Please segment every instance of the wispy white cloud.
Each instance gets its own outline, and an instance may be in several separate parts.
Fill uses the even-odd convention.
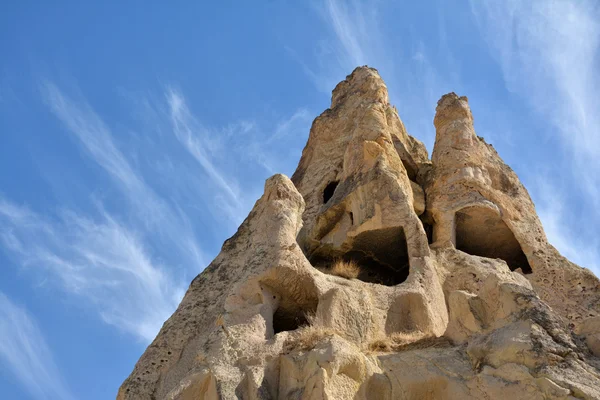
[[[221,172],[212,160],[207,150],[208,133],[194,116],[190,112],[184,98],[181,93],[172,88],[168,88],[166,95],[168,102],[173,131],[178,140],[182,143],[190,154],[194,157],[214,183],[215,183],[235,206],[239,206],[239,190],[235,181],[231,178],[226,178]]]
[[[127,192],[131,193],[131,198],[137,201],[146,197],[148,191],[146,186],[114,143],[109,129],[104,122],[84,100],[76,101],[67,96],[52,82],[47,82],[42,87],[46,102],[55,115],[64,123],[70,133],[76,137],[97,163],[119,182]]]
[[[224,211],[233,225],[237,226],[246,216],[257,196],[255,191],[241,188],[239,182],[254,180],[261,187],[264,171],[275,172],[282,165],[295,164],[297,159],[284,158],[292,149],[281,150],[282,145],[299,139],[301,143],[291,147],[300,149],[306,138],[310,115],[305,109],[299,109],[288,117],[269,122],[266,130],[255,121],[241,119],[222,128],[206,127],[190,110],[182,93],[168,86],[159,99],[148,96],[129,96],[140,118],[152,122],[155,130],[143,127],[144,135],[136,135],[134,129],[128,138],[139,145],[137,149],[142,158],[133,160],[133,155],[121,150],[111,129],[82,96],[68,95],[52,82],[47,82],[41,87],[45,103],[91,160],[107,173],[126,201],[123,207],[106,209],[102,201],[92,198],[92,210],[60,210],[54,215],[43,215],[0,196],[0,242],[23,266],[40,271],[40,281],[58,283],[65,292],[87,301],[99,314],[104,321],[134,335],[147,342],[153,338],[161,325],[175,309],[192,274],[198,273],[205,264],[203,253],[196,242],[192,220],[199,216],[207,222],[216,220],[215,211]],[[145,158],[161,160],[150,176],[141,174]],[[180,156],[186,152],[189,156],[189,163]],[[197,201],[204,202],[207,208],[198,207]],[[263,169],[261,175],[253,175],[257,169]],[[156,186],[159,180],[166,184]]]
[[[174,279],[170,270],[152,258],[143,244],[140,237],[103,210],[99,222],[66,210],[55,220],[35,213],[27,208],[0,198],[0,241],[24,267],[36,269],[36,274],[56,281],[66,292],[84,299],[96,308],[104,321],[134,335],[147,342],[153,339],[162,324],[175,309],[184,293],[184,283]]]
[[[373,33],[368,31],[366,19],[369,13],[368,9],[364,8],[359,2],[354,0],[341,2],[334,0],[325,0],[325,8],[332,27],[344,51],[336,53],[342,63],[356,66],[365,64],[367,60],[363,49],[364,41],[371,37]]]
[[[64,400],[75,399],[64,381],[43,335],[33,318],[29,314],[26,309],[13,303],[4,293],[0,292],[0,359],[21,383],[25,390],[29,392],[33,398],[43,400],[50,400],[59,399]]]
[[[392,57],[385,57],[385,43],[379,29],[378,4],[354,0],[345,1],[335,0],[324,0],[315,4],[314,8],[329,32],[329,36],[323,38],[316,47],[315,60],[316,67],[310,68],[308,62],[299,58],[292,49],[288,47],[288,52],[297,60],[301,60],[301,64],[319,89],[326,92],[330,92],[334,86],[357,66],[368,65],[380,69],[393,70]]]
[[[337,83],[358,66],[367,65],[383,70],[393,71],[392,58],[386,56],[386,42],[380,32],[379,25],[378,4],[356,0],[341,1],[337,0],[320,0],[311,3],[312,9],[322,22],[326,34],[314,43],[313,52],[308,56],[301,54],[291,45],[285,45],[284,49],[291,58],[300,65],[303,71],[319,91],[325,93],[330,93]]]
[[[287,53],[293,60],[299,64],[303,71],[312,82],[319,91],[325,93],[329,93],[331,90],[331,83],[328,79],[324,79],[321,75],[314,70],[309,65],[292,47],[285,45],[284,49]]]
[[[304,124],[311,119],[311,116],[307,109],[303,108],[300,108],[293,113],[289,118],[282,120],[277,123],[272,135],[267,138],[265,142],[268,144],[271,144],[275,142],[281,141],[284,137],[294,133],[299,133],[295,131],[298,127],[297,124],[299,123],[302,128],[305,128]],[[307,132],[305,134],[307,137]]]
[[[358,66],[367,65],[378,69],[388,87],[391,102],[396,105],[402,118],[410,132],[425,143],[430,150],[434,141],[434,131],[432,123],[436,103],[441,95],[453,89],[448,84],[447,76],[454,80],[459,75],[450,69],[457,65],[448,52],[444,53],[445,61],[442,74],[431,60],[430,54],[433,50],[425,46],[423,39],[410,26],[399,23],[395,27],[394,36],[390,36],[385,25],[385,14],[394,6],[393,2],[352,0],[348,1],[334,0],[323,0],[314,3],[314,9],[323,22],[325,36],[314,45],[315,52],[309,57],[301,57],[290,45],[285,48],[289,55],[300,64],[305,73],[321,92],[331,92],[337,83]],[[447,41],[443,17],[438,16],[438,27],[440,42]],[[438,46],[444,49],[448,46]]]
[[[561,145],[553,158],[554,174],[548,174],[544,184],[533,187],[532,196],[537,199],[539,214],[550,241],[571,260],[600,274],[598,263],[598,242],[594,244],[595,232],[585,232],[584,226],[596,226],[600,221],[600,212],[592,206],[600,202],[600,104],[597,100],[597,88],[600,83],[600,10],[594,1],[529,1],[510,0],[501,2],[471,1],[471,10],[490,49],[502,71],[507,89],[525,100],[550,128],[538,135],[556,135]],[[590,207],[584,218],[576,213],[580,206],[576,204]],[[569,182],[569,188],[562,185],[559,180]],[[582,242],[582,236],[589,238]]]
[[[566,257],[571,261],[581,266],[592,270],[596,275],[600,275],[600,239],[596,234],[594,225],[586,225],[576,224],[575,232],[570,220],[571,216],[570,206],[564,197],[560,195],[561,191],[556,189],[548,180],[539,179],[536,183],[534,190],[538,199],[537,206],[537,211],[549,241]],[[587,238],[582,241],[582,237]]]
[[[217,126],[208,122],[206,116],[192,109],[183,92],[174,85],[164,87],[161,97],[146,93],[127,96],[143,120],[152,120],[155,127],[148,127],[161,132],[162,144],[173,151],[177,151],[168,140],[172,139],[186,153],[187,157],[175,156],[166,159],[163,151],[160,168],[171,170],[171,174],[186,179],[177,179],[173,186],[182,186],[181,195],[201,200],[214,213],[225,216],[229,224],[237,226],[247,215],[258,194],[255,189],[262,186],[262,180],[275,173],[291,173],[297,162],[309,131],[311,115],[305,108],[298,108],[288,116],[259,115],[254,119],[241,118],[224,126]]]
[[[197,242],[190,219],[177,203],[156,193],[125,154],[116,144],[110,129],[102,119],[83,98],[68,96],[55,83],[47,82],[41,88],[46,105],[82,147],[89,158],[105,171],[122,194],[125,201],[115,212],[107,211],[101,201],[91,197],[91,210],[79,211],[62,209],[55,215],[37,213],[0,196],[0,242],[24,268],[35,268],[40,281],[57,283],[65,292],[86,301],[88,306],[96,310],[102,320],[147,342],[153,339],[162,324],[175,309],[184,292],[186,282],[206,265],[204,254]]]
[[[600,200],[597,177],[600,170],[600,104],[597,100],[596,88],[600,85],[600,10],[595,1],[539,1],[523,2],[516,0],[489,2],[471,1],[472,11],[485,38],[502,69],[507,89],[521,96],[541,115],[554,126],[563,143],[571,152],[568,156],[572,161],[573,170],[583,189]]]
[[[53,82],[46,82],[42,87],[43,96],[50,109],[80,143],[95,162],[109,174],[130,203],[131,215],[138,216],[138,222],[147,229],[159,234],[164,241],[168,241],[177,247],[187,256],[187,261],[196,270],[205,265],[203,253],[196,240],[192,225],[186,215],[177,211],[177,205],[170,204],[152,190],[139,172],[134,169],[123,152],[116,145],[110,130],[104,122],[84,99],[75,100],[65,94]]]
[[[248,144],[243,147],[238,147],[237,151],[241,155],[245,153],[246,157],[260,165],[271,174],[280,173],[286,173],[291,174],[294,170],[300,158],[302,150],[307,139],[312,117],[309,111],[305,108],[301,108],[296,110],[293,114],[278,121],[274,125],[272,129],[264,131],[256,129],[251,137],[247,139]],[[245,148],[250,150],[248,153]]]

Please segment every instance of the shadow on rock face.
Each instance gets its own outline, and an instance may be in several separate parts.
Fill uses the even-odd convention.
[[[345,253],[333,252],[328,254],[324,251],[318,252],[310,258],[312,265],[327,273],[337,259],[355,263],[360,270],[356,278],[362,281],[390,286],[395,286],[405,281],[410,273],[409,260],[406,240],[403,228],[388,228],[363,232],[354,239],[351,249]]]
[[[490,208],[473,206],[462,209],[456,213],[455,223],[456,243],[456,248],[469,254],[490,258],[499,258],[507,262],[509,268],[513,271],[519,268],[526,274],[533,272],[519,243],[510,229],[497,213]]]

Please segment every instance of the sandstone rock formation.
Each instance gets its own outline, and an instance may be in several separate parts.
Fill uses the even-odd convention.
[[[600,282],[593,274],[563,258],[547,241],[531,199],[514,172],[500,158],[496,151],[475,133],[467,99],[450,92],[439,100],[435,115],[436,139],[431,161],[423,144],[407,134],[395,108],[389,104],[387,89],[376,70],[360,66],[333,90],[331,107],[315,119],[298,167],[291,179],[279,174],[266,181],[264,194],[233,237],[226,241],[219,256],[194,280],[176,312],[168,320],[120,389],[117,399],[502,399],[600,399]]]

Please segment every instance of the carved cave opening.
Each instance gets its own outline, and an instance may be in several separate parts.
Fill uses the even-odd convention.
[[[307,317],[307,313],[298,307],[290,308],[282,307],[278,307],[273,316],[273,330],[275,334],[285,331],[292,331],[309,324]]]
[[[323,192],[323,202],[324,204],[328,202],[334,194],[337,187],[339,183],[339,181],[333,181],[328,184],[325,188]]]
[[[289,283],[280,282],[277,289],[273,288],[273,292],[274,300],[278,300],[278,306],[274,312],[272,320],[273,333],[276,334],[285,331],[292,331],[309,324],[308,316],[315,314],[318,306],[318,300],[316,294],[311,290],[305,293],[301,293]]]
[[[455,213],[455,226],[456,248],[469,254],[490,258],[498,258],[506,261],[511,271],[521,268],[524,274],[532,273],[531,267],[519,243],[510,229],[495,211],[486,207],[470,206]]]
[[[359,270],[356,278],[362,281],[389,286],[394,286],[403,282],[407,279],[410,270],[407,244],[404,230],[400,227],[395,227],[364,232],[358,235],[355,239],[350,250],[342,254],[322,255],[313,255],[310,260],[313,266],[326,273],[330,273],[331,266],[339,259],[348,262],[355,262]]]
[[[318,291],[312,278],[310,275],[298,274],[294,269],[282,268],[276,268],[271,271],[269,275],[261,279],[262,299],[257,301],[264,304],[272,303],[271,313],[272,311],[271,319],[268,315],[264,315],[265,320],[271,325],[273,335],[285,331],[292,331],[309,324],[308,317],[315,314],[318,306]],[[271,329],[267,329],[267,335],[270,335]],[[263,296],[269,296],[273,298],[266,298]]]

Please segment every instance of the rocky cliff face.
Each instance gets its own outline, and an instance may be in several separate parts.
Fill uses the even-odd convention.
[[[221,253],[192,283],[175,314],[167,321],[118,392],[118,399],[493,399],[600,399],[600,282],[593,274],[563,258],[547,241],[531,199],[516,175],[501,159],[494,149],[475,133],[467,99],[451,93],[440,98],[435,115],[436,139],[431,159],[422,143],[408,135],[394,107],[389,104],[386,86],[375,69],[359,67],[333,90],[331,107],[315,119],[298,167],[291,179],[279,174],[267,180],[264,192],[235,235],[224,243]]]

